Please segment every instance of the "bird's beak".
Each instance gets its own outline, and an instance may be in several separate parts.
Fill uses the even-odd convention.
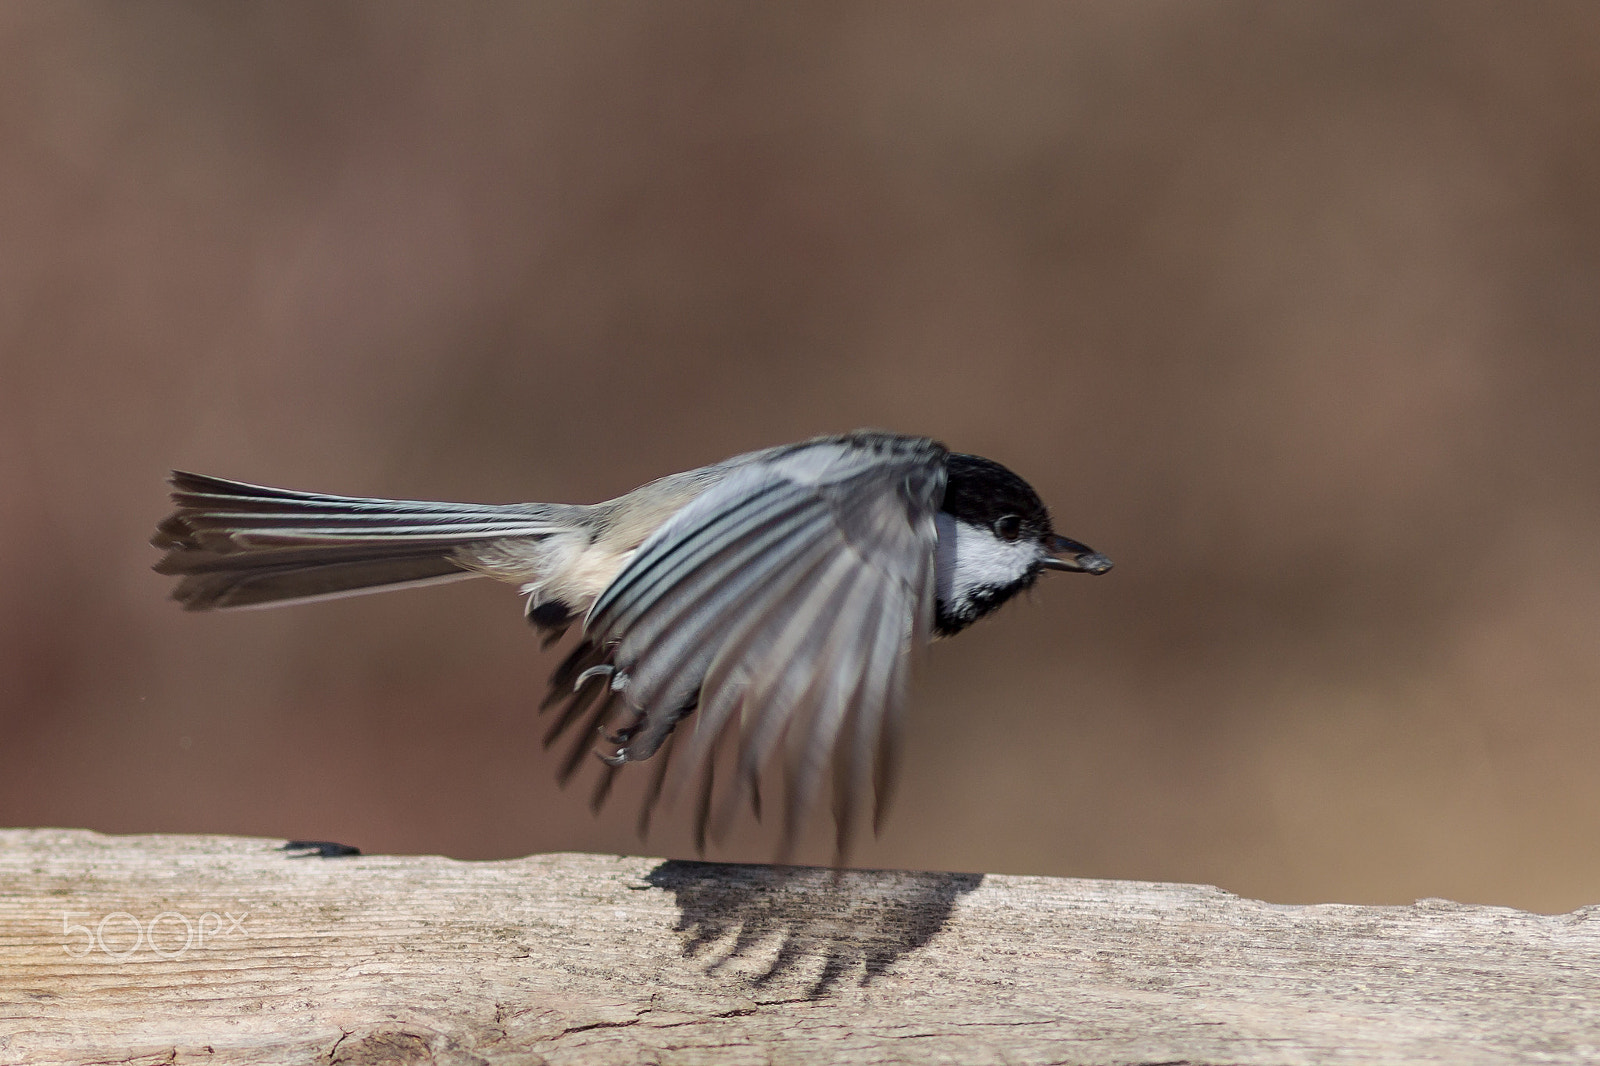
[[[1081,572],[1098,575],[1109,571],[1113,565],[1109,558],[1080,543],[1061,536],[1053,536],[1047,541],[1052,557],[1043,560],[1042,566],[1046,569],[1068,572]]]

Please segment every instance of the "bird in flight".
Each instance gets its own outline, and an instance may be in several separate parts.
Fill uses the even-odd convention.
[[[260,608],[485,576],[520,586],[528,619],[551,643],[577,625],[577,645],[554,672],[543,709],[556,711],[545,741],[574,737],[559,770],[564,783],[596,746],[604,767],[592,805],[598,809],[623,765],[656,759],[639,819],[642,834],[658,801],[692,792],[697,848],[747,801],[760,816],[762,775],[781,764],[784,794],[780,860],[789,854],[824,783],[832,778],[837,864],[845,862],[863,799],[872,794],[874,830],[881,824],[893,774],[893,739],[904,708],[909,660],[930,639],[954,635],[1030,586],[1045,570],[1105,574],[1110,559],[1054,532],[1046,507],[1026,481],[994,461],[956,452],[931,439],[871,430],[759,450],[663,478],[598,504],[482,504],[400,501],[297,492],[178,471],[171,476],[173,511],[151,541],[166,552],[154,569],[179,579],[172,595],[189,611]]]

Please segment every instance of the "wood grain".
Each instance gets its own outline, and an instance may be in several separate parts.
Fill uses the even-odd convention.
[[[1600,907],[1555,917],[1427,899],[1409,907],[1276,906],[1202,886],[959,874],[830,871],[565,854],[476,864],[431,857],[287,858],[272,840],[194,836],[110,837],[73,829],[0,831],[0,1063],[708,1063],[1499,1063],[1600,1061]]]

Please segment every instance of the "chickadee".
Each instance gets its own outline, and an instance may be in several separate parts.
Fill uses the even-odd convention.
[[[577,622],[582,640],[554,673],[544,708],[562,704],[545,743],[581,722],[560,774],[564,783],[607,724],[597,808],[617,768],[668,749],[646,793],[640,830],[662,793],[696,788],[695,843],[703,849],[719,747],[730,745],[734,783],[722,790],[716,829],[745,797],[760,816],[759,776],[782,752],[786,781],[782,855],[787,855],[823,779],[832,771],[839,862],[848,850],[857,798],[873,788],[875,830],[887,801],[894,727],[903,705],[910,654],[934,636],[952,636],[1030,586],[1043,570],[1104,574],[1108,558],[1054,532],[1046,509],[1030,485],[1002,465],[920,437],[861,431],[757,451],[651,482],[614,500],[591,505],[409,502],[302,493],[175,471],[170,481],[177,510],[161,524],[151,543],[167,552],[154,569],[181,577],[172,595],[188,610],[265,607],[485,576],[517,584],[527,599],[526,618],[552,642]],[[691,713],[693,729],[674,730]]]

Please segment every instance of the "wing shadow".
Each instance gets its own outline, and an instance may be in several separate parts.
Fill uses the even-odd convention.
[[[677,929],[684,937],[684,957],[712,956],[708,972],[716,973],[737,959],[764,955],[776,941],[775,955],[752,979],[757,988],[797,976],[804,963],[820,959],[820,969],[805,998],[821,998],[845,975],[860,965],[862,986],[884,973],[898,958],[928,943],[946,922],[958,898],[980,886],[984,875],[889,871],[842,871],[813,867],[725,864],[671,860],[655,868],[645,878],[650,885],[673,892],[680,914]],[[732,943],[717,958],[715,946],[730,938]]]

